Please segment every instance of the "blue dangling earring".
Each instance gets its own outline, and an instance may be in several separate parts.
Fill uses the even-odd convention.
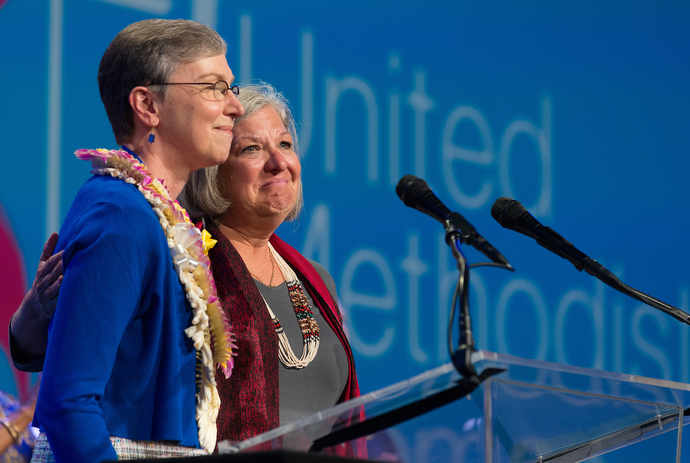
[[[155,140],[154,128],[152,125],[151,130],[151,131],[148,138],[148,142],[151,144],[153,144]]]

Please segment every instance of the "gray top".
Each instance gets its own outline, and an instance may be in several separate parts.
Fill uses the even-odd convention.
[[[318,310],[308,292],[303,286],[304,293],[309,301],[320,330],[320,345],[316,357],[308,366],[302,369],[288,368],[279,361],[279,386],[280,424],[283,425],[335,405],[343,392],[348,379],[348,365],[345,350],[334,332]],[[279,319],[293,351],[298,358],[302,355],[302,336],[288,292],[286,283],[273,287],[269,287],[256,280],[255,281],[261,293],[275,315]],[[337,301],[334,280],[320,264],[309,260],[321,276],[333,297]]]

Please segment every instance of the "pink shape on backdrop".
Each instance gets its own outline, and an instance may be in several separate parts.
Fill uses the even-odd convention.
[[[10,223],[0,202],[0,279],[2,283],[0,291],[0,341],[4,354],[9,355],[9,339],[8,328],[10,319],[14,312],[19,306],[26,292],[25,267],[21,251],[18,245]],[[23,399],[27,396],[30,375],[20,372],[11,366],[12,371],[19,396]],[[12,361],[8,358],[8,363],[12,366]],[[2,5],[2,0],[0,0],[0,8]]]

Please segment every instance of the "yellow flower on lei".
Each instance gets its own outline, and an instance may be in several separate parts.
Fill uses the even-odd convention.
[[[211,235],[208,231],[204,229],[201,233],[201,237],[203,245],[203,251],[205,255],[208,255],[208,251],[214,247],[217,242],[217,240],[213,239]]]

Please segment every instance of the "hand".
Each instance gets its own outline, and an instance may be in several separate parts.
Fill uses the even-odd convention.
[[[42,313],[48,320],[52,317],[57,303],[57,299],[63,278],[62,252],[52,255],[58,240],[58,233],[52,233],[44,245],[35,278],[29,291],[28,296],[37,313]]]
[[[42,363],[36,363],[46,353],[48,334],[48,327],[56,307],[59,292],[63,278],[62,252],[52,255],[58,240],[58,235],[54,232],[46,242],[43,248],[35,278],[30,288],[19,307],[10,320],[10,349],[12,358],[16,365],[24,365],[24,367],[17,367],[25,371],[41,371]]]

